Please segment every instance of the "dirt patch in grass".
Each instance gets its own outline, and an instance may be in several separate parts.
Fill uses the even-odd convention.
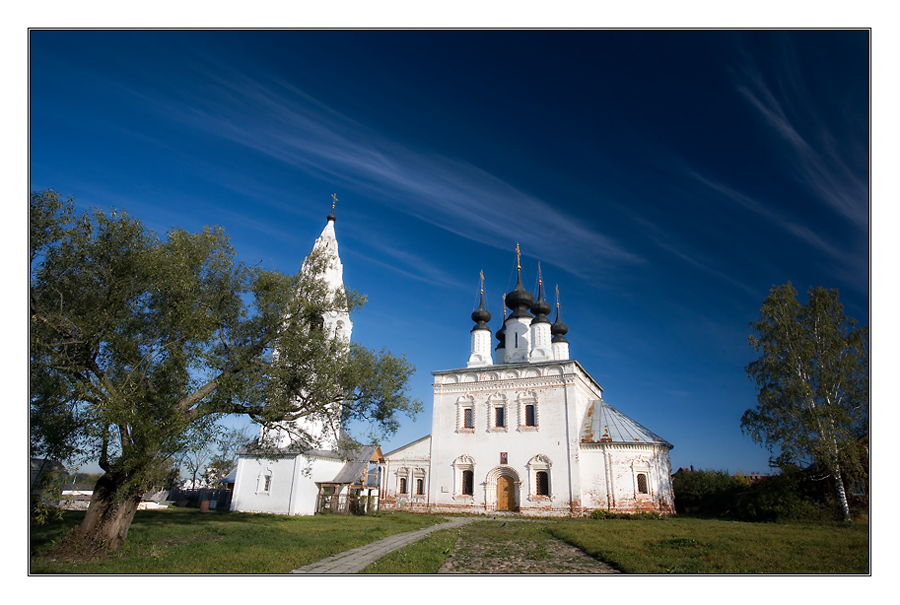
[[[512,519],[505,521],[489,521],[473,523],[462,529],[453,551],[437,572],[441,574],[599,574],[619,572],[608,565],[588,555],[580,549],[555,538],[545,531],[542,522],[517,519]]]

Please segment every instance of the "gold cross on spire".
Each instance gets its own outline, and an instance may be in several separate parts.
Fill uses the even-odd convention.
[[[518,242],[516,245],[517,263],[517,270],[521,270],[520,255],[520,250]]]
[[[559,299],[559,288],[557,284],[555,289],[556,291],[556,305],[558,311],[559,309],[559,304],[560,306]]]
[[[506,315],[506,305],[505,301],[506,293],[502,294],[502,300],[503,302],[502,306],[504,319],[505,321]]]
[[[542,278],[541,271],[540,262],[538,262],[538,280],[540,285],[542,285]]]
[[[481,270],[480,273],[480,291],[482,295],[483,293],[483,287],[484,279],[483,270]]]
[[[334,212],[335,206],[338,199],[335,194],[332,195],[333,200],[332,209],[332,215]]]

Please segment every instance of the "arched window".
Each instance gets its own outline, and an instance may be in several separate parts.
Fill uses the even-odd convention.
[[[538,498],[551,498],[550,472],[552,468],[552,464],[548,456],[538,454],[531,458],[527,465],[529,472],[529,499]]]
[[[474,474],[473,470],[462,470],[462,494],[470,496],[474,495]]]
[[[549,488],[549,475],[547,471],[536,471],[536,496],[549,496],[550,493]]]
[[[539,418],[538,400],[537,395],[534,391],[520,393],[517,398],[518,420],[518,431],[533,432],[538,430]]]
[[[399,482],[399,493],[402,494],[406,494],[407,492],[407,478],[405,477],[400,477]]]
[[[648,494],[649,492],[648,488],[647,475],[644,473],[637,473],[637,481],[638,493],[643,494]]]
[[[416,495],[424,495],[424,480],[420,478],[416,480]]]
[[[463,395],[457,401],[458,415],[457,428],[457,432],[469,433],[474,432],[475,426],[475,405],[474,398],[470,395]]]

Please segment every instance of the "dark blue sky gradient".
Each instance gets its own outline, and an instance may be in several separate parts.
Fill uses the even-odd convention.
[[[494,332],[501,325],[501,295],[514,287],[515,243],[521,244],[526,287],[535,287],[538,260],[550,292],[558,284],[571,353],[601,382],[608,402],[674,444],[672,465],[766,473],[769,453],[740,432],[740,415],[755,404],[755,390],[743,369],[754,355],[745,338],[770,287],[791,280],[804,299],[808,286],[839,288],[846,312],[865,325],[869,320],[869,31],[209,31],[193,32],[31,31],[31,187],[75,195],[79,205],[123,208],[162,234],[173,225],[196,231],[208,223],[224,226],[243,261],[294,273],[324,225],[334,192],[339,197],[336,225],[347,285],[369,296],[368,305],[354,317],[354,341],[406,355],[419,369],[411,387],[427,409],[383,444],[385,452],[430,432],[431,371],[465,366],[481,269]]]

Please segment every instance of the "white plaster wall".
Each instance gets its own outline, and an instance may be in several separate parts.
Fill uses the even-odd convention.
[[[667,447],[647,444],[602,444],[582,447],[581,454],[582,495],[583,505],[586,511],[603,508],[619,512],[631,512],[642,510],[666,513],[674,512],[671,484],[669,456]],[[649,476],[649,494],[638,494],[636,483],[637,472],[646,472]]]
[[[341,460],[310,458],[303,456],[284,456],[273,459],[257,458],[241,456],[238,461],[238,468],[231,506],[232,511],[298,515],[311,515],[315,513],[316,500],[318,493],[316,482],[326,482],[332,480],[344,464]],[[271,471],[272,475],[271,487],[268,493],[262,492],[257,478],[265,471]]]
[[[582,383],[580,390],[598,399],[599,390],[573,362],[562,364],[514,364],[477,372],[462,370],[436,374],[432,434],[432,466],[430,491],[433,509],[438,512],[464,509],[489,512],[496,506],[496,476],[501,468],[500,453],[506,451],[508,458],[505,467],[519,478],[517,500],[521,512],[527,514],[569,514],[580,499],[578,470],[570,465],[577,464],[579,415],[576,409],[576,383]],[[550,459],[550,499],[534,497],[533,473],[528,464],[538,454]],[[474,459],[475,492],[472,497],[460,496],[454,461],[463,454]],[[472,432],[459,428],[459,397],[472,396],[475,408],[475,427]],[[524,427],[525,419],[517,397],[532,393],[537,397],[537,428]],[[491,429],[493,417],[491,400],[499,396],[506,396],[507,430]]]
[[[402,508],[427,508],[430,502],[429,486],[431,471],[431,439],[427,438],[412,443],[386,455],[384,459],[382,482],[380,493],[380,504],[383,510]],[[418,476],[418,468],[425,472],[424,480],[425,494],[420,496],[415,493],[415,480]],[[404,475],[408,480],[408,491],[406,495],[399,494],[399,487],[398,474],[405,469]]]

